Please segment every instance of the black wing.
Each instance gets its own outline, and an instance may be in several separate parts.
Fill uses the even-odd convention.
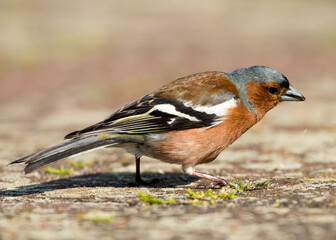
[[[209,127],[217,123],[219,117],[215,114],[211,114],[193,109],[192,107],[186,106],[182,103],[169,98],[158,98],[153,95],[145,95],[144,97],[128,104],[114,113],[103,121],[79,131],[72,132],[65,137],[67,139],[77,137],[83,135],[108,134],[120,133],[131,134],[143,134],[165,132],[175,130],[182,130],[194,128]]]

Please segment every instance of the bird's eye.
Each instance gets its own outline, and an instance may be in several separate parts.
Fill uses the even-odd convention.
[[[278,88],[272,87],[271,87],[267,90],[272,94],[276,94],[278,92]]]

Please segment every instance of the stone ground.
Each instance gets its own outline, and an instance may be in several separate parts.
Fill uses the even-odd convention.
[[[46,173],[42,170],[29,175],[22,175],[22,166],[6,166],[9,161],[57,142],[61,139],[60,125],[65,128],[83,116],[101,115],[101,112],[89,111],[76,111],[73,118],[63,119],[71,109],[66,109],[40,118],[31,126],[31,122],[24,120],[10,120],[12,108],[2,109],[8,120],[1,123],[1,133],[11,128],[11,132],[1,138],[0,183],[0,239],[137,239],[193,239],[197,238],[230,239],[332,239],[336,237],[336,166],[335,162],[336,126],[334,106],[335,97],[330,101],[316,101],[329,92],[320,92],[314,97],[311,91],[315,87],[306,85],[298,88],[307,96],[307,102],[299,103],[284,103],[274,110],[259,124],[252,129],[222,154],[215,162],[197,167],[201,171],[221,176],[230,181],[267,181],[273,183],[266,188],[240,192],[228,188],[226,191],[235,192],[235,198],[230,200],[217,200],[211,205],[189,205],[186,196],[186,190],[203,191],[202,186],[209,186],[209,182],[188,176],[182,173],[179,167],[144,158],[142,162],[143,177],[147,180],[157,178],[156,182],[147,187],[133,187],[134,166],[132,157],[120,150],[108,149],[80,156],[75,159],[57,163],[54,168],[64,166],[68,169],[71,161],[82,161],[93,165],[80,169],[75,168],[70,175],[62,176]],[[176,203],[150,206],[139,199],[138,190],[164,199],[174,198]],[[27,120],[31,111],[27,111]],[[323,104],[323,108],[319,108],[319,104]]]
[[[89,3],[56,4],[50,9],[39,0],[35,5],[16,5],[7,0],[0,10],[10,21],[5,24],[0,46],[6,46],[0,61],[0,240],[25,239],[306,239],[336,239],[336,119],[335,24],[335,1],[289,1],[282,5],[259,0],[257,4],[241,3],[237,6],[227,1],[215,1],[213,5],[194,0],[192,9],[178,8],[179,1],[161,5],[153,10],[153,1],[145,0],[134,8],[132,2],[106,1],[98,7]],[[271,65],[285,74],[296,89],[308,98],[305,103],[285,102],[273,110],[260,122],[221,154],[215,162],[197,167],[199,171],[223,177],[231,182],[271,182],[269,186],[239,192],[230,188],[222,190],[236,195],[233,199],[216,199],[212,204],[202,205],[187,198],[187,188],[199,193],[210,186],[209,182],[185,175],[178,166],[166,164],[154,159],[142,158],[142,168],[144,180],[156,179],[151,185],[137,188],[134,184],[135,167],[133,158],[120,149],[105,149],[52,164],[53,168],[73,169],[67,176],[48,173],[43,169],[28,175],[22,173],[23,165],[6,166],[10,161],[60,142],[65,134],[101,120],[123,104],[153,90],[164,82],[195,72],[214,69],[225,70],[254,64]],[[175,204],[150,205],[139,198],[138,191],[166,200],[175,199]],[[16,49],[29,41],[40,44],[27,46],[22,53]],[[40,38],[33,38],[35,32],[46,33]],[[102,39],[107,39],[112,46],[107,49]],[[83,163],[83,168],[73,166],[74,161]],[[60,40],[60,36],[71,36]],[[96,48],[90,48],[91,41]],[[230,36],[223,34],[229,30]],[[215,193],[222,191],[214,188]],[[225,14],[219,9],[226,9]]]

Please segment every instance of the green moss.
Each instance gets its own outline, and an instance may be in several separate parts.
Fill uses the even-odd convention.
[[[113,217],[111,216],[102,217],[98,216],[94,216],[96,217],[93,217],[89,219],[87,220],[89,220],[96,224],[105,223],[111,223],[113,221]]]
[[[165,201],[166,204],[175,204],[176,203],[174,198],[173,197]]]
[[[175,202],[174,198],[168,199],[170,200],[165,200],[158,198],[155,197],[151,195],[140,192],[138,192],[138,195],[139,197],[142,201],[151,205],[155,205],[170,204],[175,204]]]
[[[94,213],[88,212],[90,213],[83,214],[79,214],[78,213],[77,218],[89,221],[95,224],[107,224],[113,222],[114,219],[112,215],[103,213],[98,213],[100,212],[95,213],[94,211]]]
[[[272,184],[273,183],[265,181],[263,182],[258,182],[254,184],[255,188],[266,188]]]
[[[255,189],[259,189],[266,188],[271,185],[271,182],[266,182],[268,181],[254,183],[252,182],[245,182],[241,180],[242,181],[237,182],[233,182],[229,183],[229,186],[239,192],[255,190]]]
[[[72,168],[68,169],[65,169],[64,166],[61,166],[60,169],[56,169],[51,167],[46,168],[48,169],[43,170],[47,173],[58,175],[68,175],[72,173],[73,171],[73,169]]]
[[[195,192],[190,189],[187,189],[187,193],[186,198],[190,200],[186,203],[188,204],[197,205],[209,205],[213,204],[216,200],[223,199],[233,199],[234,197],[234,193],[228,193],[223,191],[223,187],[222,190],[218,193],[213,192],[211,189],[208,190],[204,192],[205,191],[199,191]]]
[[[86,163],[81,159],[79,160],[70,162],[70,166],[73,168],[77,169],[81,169],[87,167],[91,167],[93,163],[92,161]]]

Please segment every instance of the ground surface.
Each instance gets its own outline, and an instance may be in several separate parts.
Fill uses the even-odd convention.
[[[234,4],[227,1],[216,1],[206,5],[201,1],[192,1],[182,7],[178,1],[156,6],[154,1],[144,1],[135,7],[133,2],[103,1],[101,5],[93,5],[89,2],[68,4],[66,0],[50,6],[38,0],[34,5],[16,4],[11,1],[3,1],[0,11],[7,22],[0,23],[4,30],[0,43],[3,52],[0,59],[0,239],[232,239],[336,239],[336,113],[335,109],[336,74],[335,1],[290,1],[280,4],[257,1]],[[12,160],[59,142],[65,134],[101,120],[122,105],[155,89],[163,83],[188,74],[208,70],[227,70],[255,64],[272,66],[285,74],[296,89],[306,96],[307,101],[300,103],[284,103],[273,110],[257,125],[226,150],[213,163],[198,166],[198,170],[222,177],[230,181],[272,182],[268,187],[240,192],[228,188],[223,191],[236,193],[234,199],[216,200],[210,205],[201,205],[186,198],[187,190],[204,191],[209,182],[186,176],[178,166],[166,164],[153,159],[144,158],[141,164],[144,180],[157,179],[147,187],[134,187],[135,166],[132,157],[119,149],[106,149],[53,164],[53,168],[73,168],[69,175],[55,175],[41,170],[26,176],[22,174],[23,165],[5,166]],[[174,198],[175,204],[150,205],[139,199],[138,191],[166,200]],[[82,160],[83,168],[70,164]]]

